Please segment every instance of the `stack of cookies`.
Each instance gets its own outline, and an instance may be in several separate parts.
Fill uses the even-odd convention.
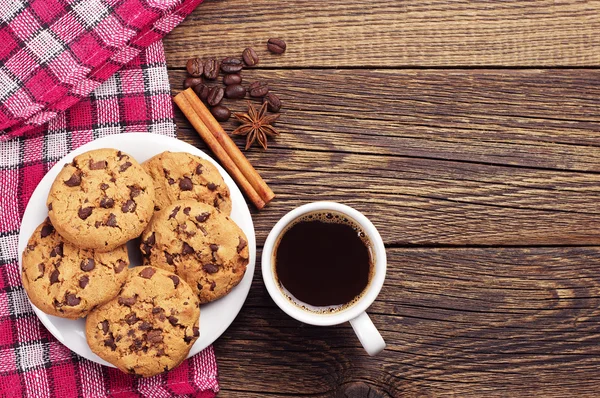
[[[23,254],[23,284],[32,303],[47,314],[74,319],[86,317],[86,336],[92,351],[125,372],[148,377],[176,367],[186,356],[199,335],[199,305],[215,300],[229,293],[243,278],[249,257],[246,237],[241,229],[230,219],[231,205],[229,190],[218,170],[209,162],[191,154],[165,152],[155,156],[141,165],[129,155],[115,149],[105,148],[82,153],[62,169],[51,187],[47,201],[48,217],[33,233]],[[144,265],[130,269],[126,242],[140,237]]]

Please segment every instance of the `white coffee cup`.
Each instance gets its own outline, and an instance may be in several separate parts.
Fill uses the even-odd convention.
[[[386,254],[382,238],[375,227],[363,214],[348,206],[339,203],[322,201],[310,203],[299,207],[291,211],[279,220],[267,237],[262,254],[262,268],[263,280],[270,295],[274,301],[282,310],[295,319],[308,324],[322,326],[336,325],[349,321],[361,343],[369,355],[376,355],[386,347],[385,342],[366,312],[367,308],[374,302],[384,283],[387,265]],[[301,307],[290,300],[283,291],[276,278],[273,261],[275,248],[280,236],[287,226],[305,214],[329,211],[344,214],[361,228],[367,236],[370,243],[371,254],[374,261],[374,271],[369,284],[359,299],[347,307],[335,312],[327,313],[314,312]]]

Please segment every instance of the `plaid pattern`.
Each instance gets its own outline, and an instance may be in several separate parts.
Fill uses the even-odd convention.
[[[173,371],[147,379],[137,378],[81,358],[57,341],[41,324],[32,309],[19,279],[17,244],[21,219],[31,194],[45,173],[61,158],[73,149],[101,136],[133,131],[175,135],[172,104],[163,48],[159,39],[195,7],[199,0],[180,3],[173,2],[86,0],[69,2],[62,0],[34,0],[28,3],[17,0],[0,0],[0,71],[0,123],[4,130],[0,139],[0,397],[107,397],[165,397],[189,394],[198,397],[213,397],[218,390],[216,363],[212,346],[187,361]]]
[[[30,2],[23,0],[0,0],[0,94],[0,135],[16,136],[48,122],[92,92],[115,73],[141,53],[143,49],[160,39],[181,21],[196,7],[201,0],[34,0]]]

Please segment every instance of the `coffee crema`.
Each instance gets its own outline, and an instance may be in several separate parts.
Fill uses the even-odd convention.
[[[302,216],[295,220],[283,231],[275,245],[272,261],[274,273],[278,284],[288,298],[298,306],[312,312],[327,313],[340,311],[354,304],[366,290],[372,278],[374,259],[369,240],[364,232],[355,221],[343,214],[335,212],[314,212]]]

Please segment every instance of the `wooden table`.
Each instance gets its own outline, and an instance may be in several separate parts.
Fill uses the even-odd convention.
[[[270,142],[267,152],[253,147],[246,155],[278,195],[263,212],[252,211],[260,250],[271,227],[286,212],[309,201],[334,200],[353,206],[371,218],[385,240],[389,268],[385,286],[369,313],[389,345],[381,355],[368,358],[348,324],[326,328],[306,326],[288,317],[273,304],[261,280],[259,262],[247,302],[234,323],[215,344],[223,397],[353,396],[392,396],[437,396],[447,394],[482,396],[597,396],[600,379],[600,76],[600,2],[594,1],[478,1],[348,0],[312,1],[225,0],[205,2],[165,40],[172,86],[179,91],[187,58],[238,55],[248,45],[259,50],[260,67],[242,72],[246,82],[265,78],[285,103],[278,126],[282,136]],[[203,149],[207,148],[177,110],[179,137]],[[272,36],[286,39],[289,49],[282,57],[267,54],[265,41]],[[234,110],[243,111],[244,101],[228,102]],[[232,120],[223,125],[229,133],[237,126]]]

